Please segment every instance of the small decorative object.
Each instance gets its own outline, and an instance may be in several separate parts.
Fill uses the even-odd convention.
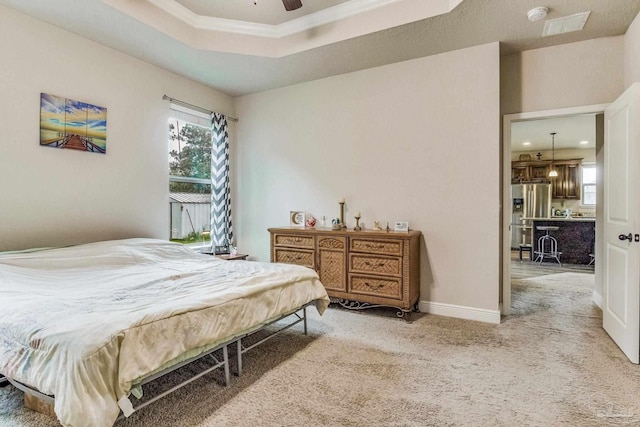
[[[45,93],[41,93],[40,126],[40,145],[49,147],[78,150],[106,154],[106,136],[107,112],[106,108]]]
[[[361,217],[360,214],[359,210],[355,215],[354,217],[356,221],[356,224],[354,228],[354,231],[361,231],[362,229],[359,224],[359,221]]]
[[[326,216],[323,215],[321,221],[320,225],[322,229],[326,227]]]
[[[394,226],[394,231],[399,232],[408,232],[409,228],[409,224],[408,221],[395,221]]]
[[[519,160],[522,161],[528,161],[532,159],[530,154],[520,154],[519,156]]]
[[[336,218],[332,219],[332,230],[341,230],[342,228],[342,223],[341,223],[339,218]]]
[[[305,215],[304,211],[290,211],[290,225],[293,226],[298,226],[303,227],[305,224]]]
[[[542,154],[539,152],[536,154],[537,160],[541,160]]]
[[[380,225],[379,221],[374,221],[374,227],[373,227],[374,229],[379,231],[383,229],[380,226]]]
[[[345,199],[343,198],[339,201],[340,207],[340,219],[339,223],[341,227],[339,228],[346,228],[345,222],[344,219],[344,211]]]
[[[230,256],[233,257],[237,255],[238,253],[238,251],[237,247],[233,246],[230,246]]]
[[[214,246],[214,253],[215,255],[228,254],[230,253],[229,246],[230,245],[218,245]]]
[[[389,224],[387,220],[386,227],[386,231],[389,232],[390,230]]]
[[[316,224],[316,219],[312,216],[310,216],[306,221],[306,226],[309,227],[314,227]]]

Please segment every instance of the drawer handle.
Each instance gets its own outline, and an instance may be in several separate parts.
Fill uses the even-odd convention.
[[[374,244],[367,243],[363,245],[366,246],[364,247],[371,249],[383,249],[384,247],[384,245],[380,244],[372,245]]]
[[[380,262],[374,266],[378,267],[382,267],[386,265],[385,264],[384,262]],[[372,266],[371,262],[367,261],[365,261],[364,264],[368,266]]]
[[[368,282],[363,283],[368,287],[373,290],[378,290],[384,287],[384,284],[381,283],[376,285],[373,285]]]

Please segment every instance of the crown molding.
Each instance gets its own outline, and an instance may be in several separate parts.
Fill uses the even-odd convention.
[[[199,15],[174,0],[146,0],[151,4],[171,15],[193,28],[211,31],[215,31],[273,38],[281,38],[344,19],[384,6],[402,1],[403,0],[353,0],[307,15],[276,25],[264,24]],[[462,0],[453,0],[457,3]]]

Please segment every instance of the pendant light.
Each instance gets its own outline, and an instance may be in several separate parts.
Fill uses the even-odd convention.
[[[554,178],[558,176],[558,173],[554,166],[555,154],[554,140],[555,138],[556,132],[549,133],[552,137],[552,156],[551,169],[548,175],[549,177]]]

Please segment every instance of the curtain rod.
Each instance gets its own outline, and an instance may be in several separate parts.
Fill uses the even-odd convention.
[[[209,114],[213,114],[214,112],[210,110],[191,104],[170,97],[165,94],[164,96],[163,94],[163,100],[168,100],[173,103],[186,107],[194,109],[201,112]],[[234,122],[238,122],[239,120],[238,118],[225,115],[227,119]]]

